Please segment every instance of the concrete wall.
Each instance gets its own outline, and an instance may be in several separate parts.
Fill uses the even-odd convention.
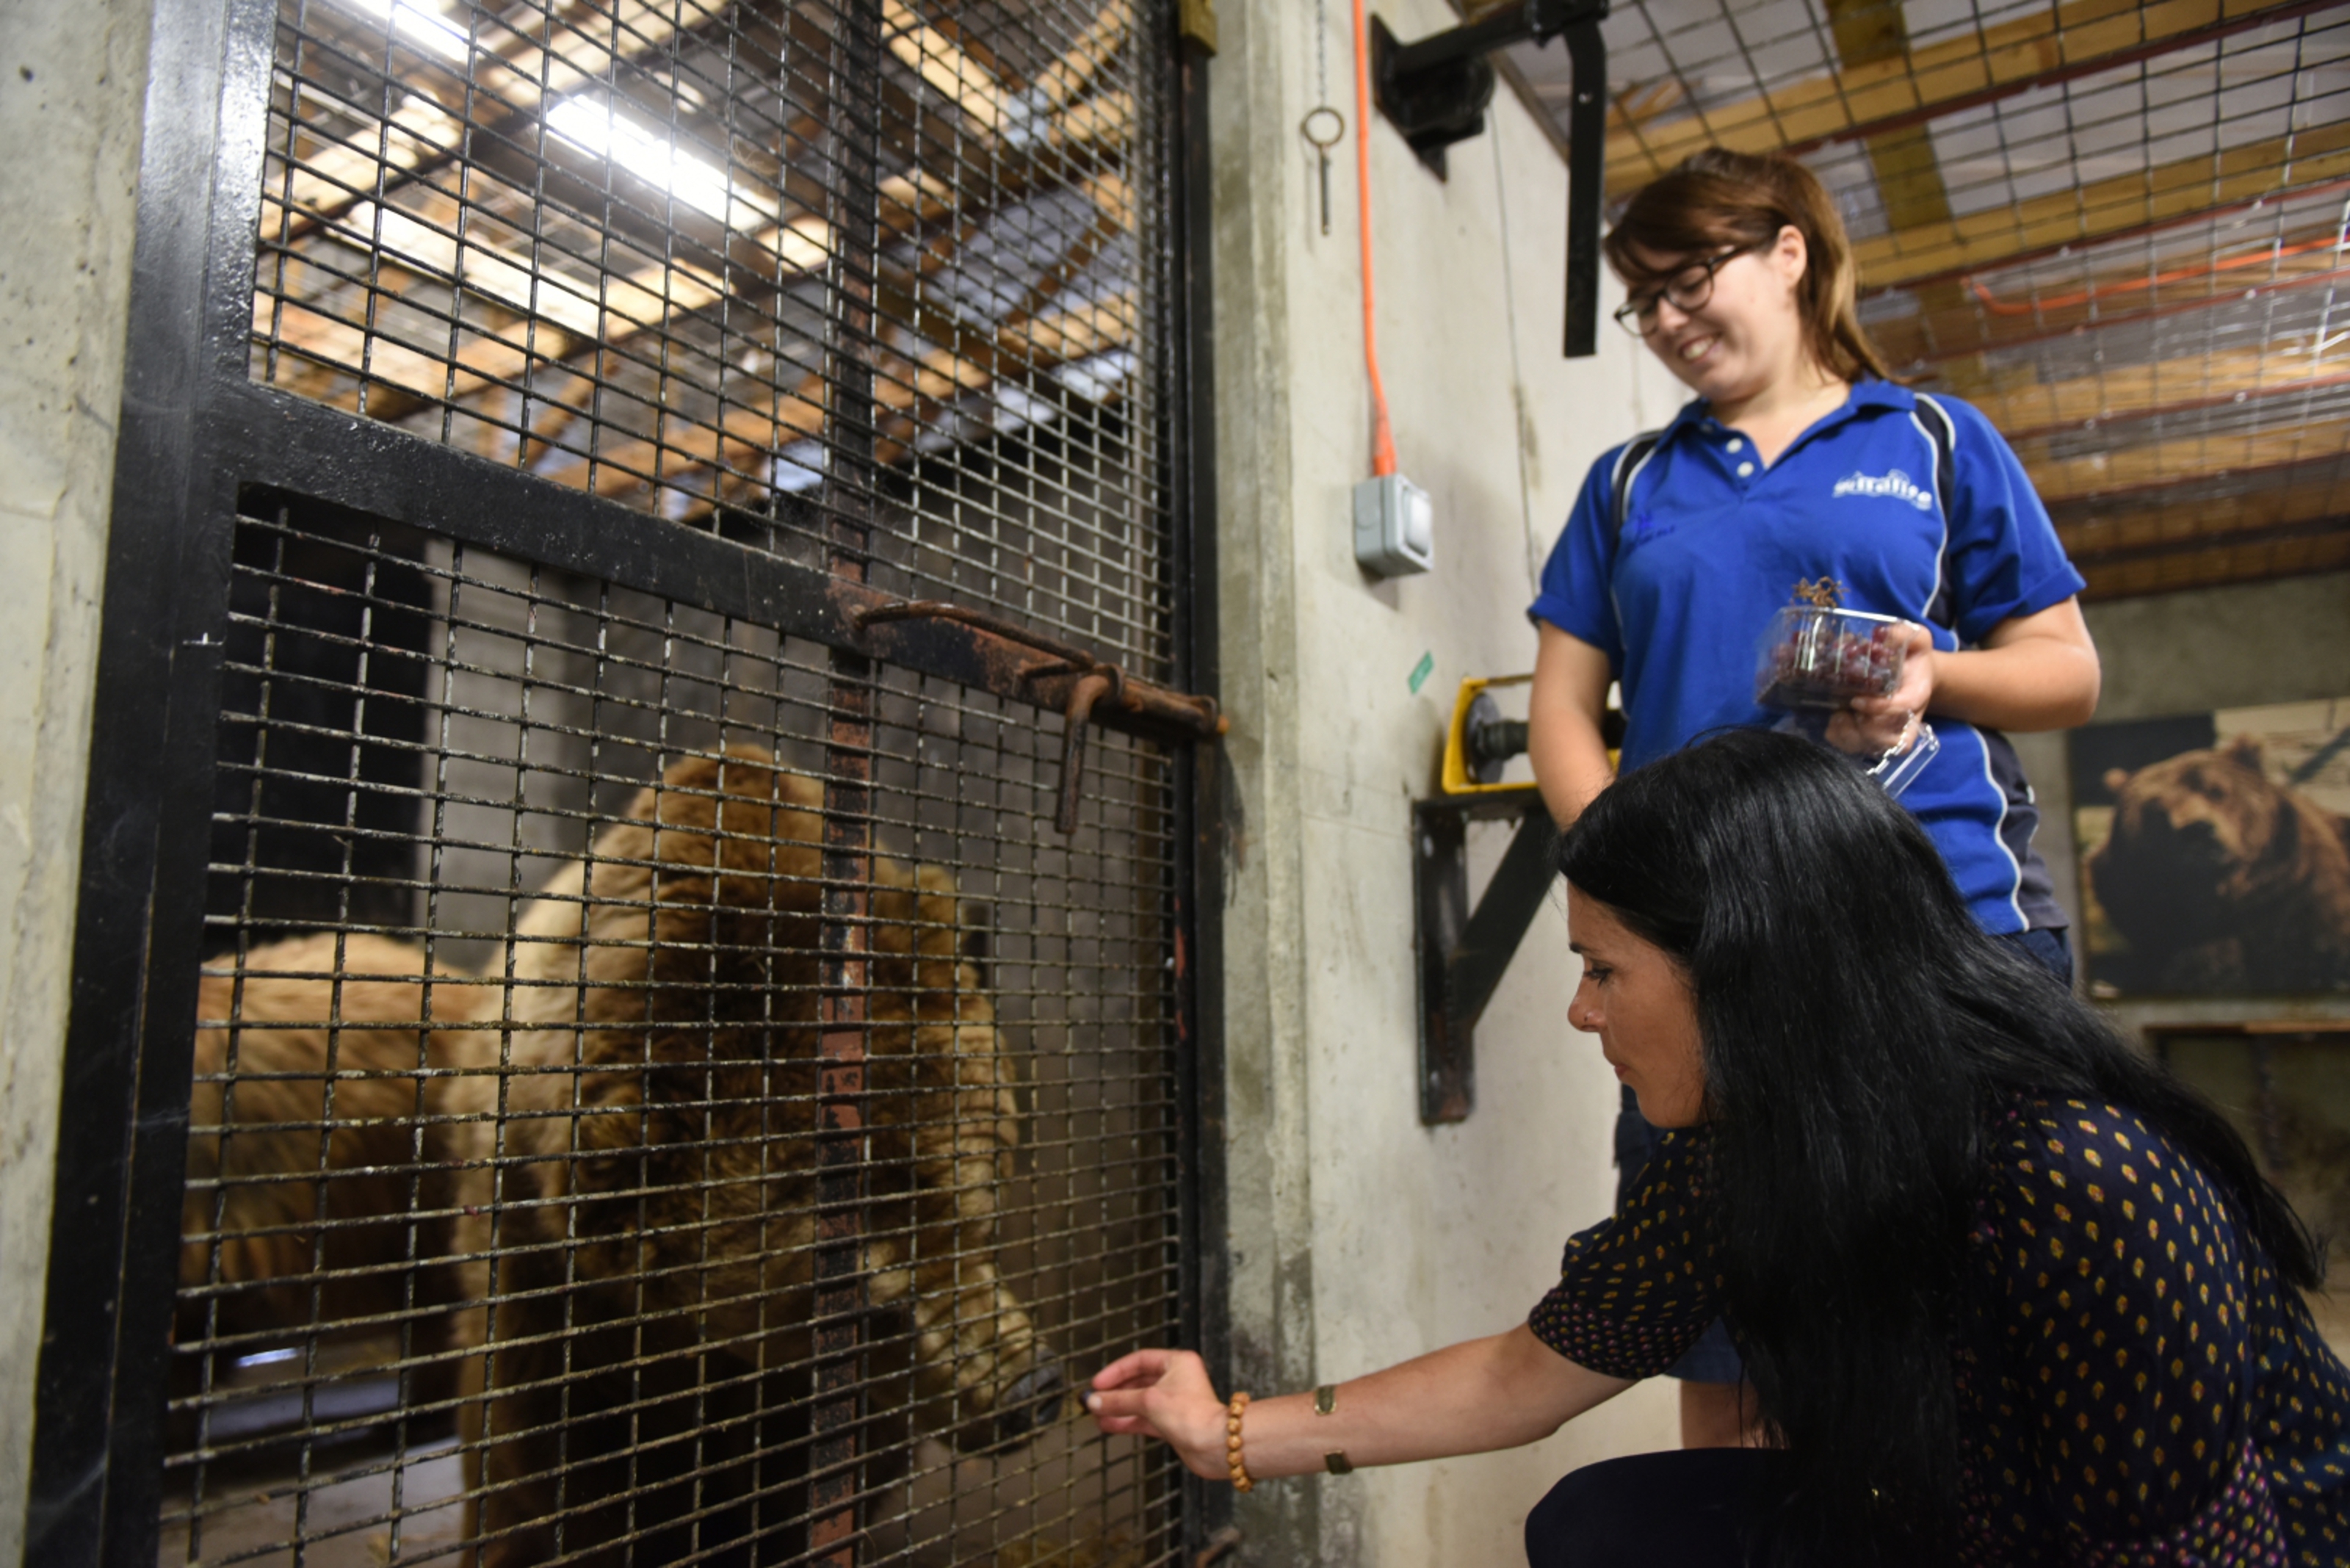
[[[1261,1394],[1344,1377],[1518,1322],[1555,1276],[1559,1244],[1609,1208],[1615,1083],[1591,1040],[1560,1023],[1576,971],[1555,907],[1538,922],[1478,1032],[1479,1108],[1464,1126],[1431,1131],[1418,1123],[1409,805],[1432,792],[1443,724],[1461,677],[1529,670],[1535,642],[1522,610],[1586,467],[1607,446],[1665,418],[1680,400],[1668,378],[1610,325],[1599,359],[1561,359],[1565,175],[1559,157],[1513,97],[1498,94],[1488,135],[1453,147],[1449,182],[1423,170],[1383,119],[1371,127],[1380,346],[1402,470],[1435,499],[1438,564],[1431,575],[1375,584],[1351,558],[1348,494],[1370,463],[1351,140],[1336,149],[1330,235],[1320,234],[1313,156],[1297,126],[1316,99],[1313,6],[1230,5],[1213,72],[1222,683],[1239,834],[1232,853],[1226,919],[1232,1292],[1239,1383]],[[1672,1389],[1646,1385],[1534,1449],[1462,1460],[1266,1485],[1241,1504],[1250,1562],[1405,1565],[1513,1562],[1525,1512],[1561,1473],[1587,1459],[1674,1444]],[[1329,97],[1353,119],[1345,6],[1328,5]],[[1413,0],[1381,11],[1407,38],[1451,23],[1444,0]],[[1409,678],[1425,653],[1435,670],[1415,693]],[[1490,858],[1505,828],[1474,846]]]
[[[148,30],[146,0],[7,0],[0,5],[0,145],[13,150],[0,168],[0,343],[6,346],[0,401],[0,900],[6,935],[0,941],[0,1563],[20,1558],[33,1391],[48,1240],[54,1141],[102,567],[109,504]]]
[[[2106,722],[2350,695],[2350,573],[2331,573],[2088,605],[2085,613],[2106,675],[2096,720]],[[2014,738],[2044,815],[2038,841],[2066,908],[2079,909],[2065,738],[2062,733]],[[2295,1016],[2350,1016],[2350,998],[2160,1000],[2110,1002],[2108,1011],[2124,1028],[2134,1031],[2147,1023]]]

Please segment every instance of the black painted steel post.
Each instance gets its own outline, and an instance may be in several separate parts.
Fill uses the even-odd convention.
[[[852,1568],[858,1558],[862,1495],[858,1428],[862,1417],[866,1118],[875,663],[860,654],[835,649],[828,652],[824,798],[820,1124],[814,1391],[809,1546],[816,1563]],[[838,581],[863,584],[868,573],[869,521],[877,493],[875,376],[882,42],[880,0],[847,0],[837,16],[827,82],[830,254],[824,366],[826,480],[822,497],[828,573]]]
[[[1415,923],[1419,1012],[1419,1090],[1422,1122],[1430,1125],[1464,1121],[1475,1107],[1474,1033],[1479,1021],[1555,881],[1555,826],[1530,785],[1503,794],[1427,800],[1415,804],[1413,821]],[[1471,901],[1467,870],[1467,825],[1473,820],[1515,821],[1514,836],[1482,895]]]
[[[1596,354],[1601,228],[1605,199],[1605,158],[1607,99],[1606,47],[1596,19],[1577,22],[1563,30],[1570,59],[1572,100],[1569,113],[1568,225],[1565,265],[1565,358],[1586,358]]]
[[[1467,1032],[1456,1029],[1448,1002],[1449,960],[1469,919],[1464,815],[1443,802],[1423,802],[1414,807],[1413,852],[1416,949],[1419,1011],[1419,1096],[1422,1123],[1431,1125],[1465,1121],[1474,1105],[1473,1055]]]
[[[1176,983],[1180,1343],[1200,1348],[1221,1386],[1231,1386],[1224,1164],[1222,922],[1225,825],[1220,805],[1227,766],[1222,748],[1205,738],[1177,753]],[[1210,47],[1175,26],[1167,21],[1177,67],[1177,91],[1170,95],[1174,269],[1169,386],[1173,396],[1173,596],[1177,688],[1215,696],[1219,671],[1214,415]],[[1180,1470],[1185,1558],[1194,1561],[1231,1518],[1232,1490]]]

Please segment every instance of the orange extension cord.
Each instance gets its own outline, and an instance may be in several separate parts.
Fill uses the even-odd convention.
[[[1371,202],[1368,142],[1370,108],[1368,47],[1364,0],[1353,0],[1357,161],[1364,348],[1373,402],[1373,472],[1376,477],[1395,474],[1397,466],[1389,414],[1378,362],[1375,325]]]
[[[1987,311],[1999,316],[2025,316],[2042,310],[2078,306],[2112,296],[2147,290],[2169,283],[2266,264],[2288,256],[2314,251],[2342,248],[2342,242],[2331,237],[2262,251],[2252,254],[2168,271],[2150,277],[2126,280],[2114,284],[2024,302],[2001,300],[1972,277],[1967,280],[1969,287]]]

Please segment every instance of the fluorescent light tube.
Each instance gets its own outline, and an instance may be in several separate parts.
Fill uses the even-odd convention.
[[[390,21],[395,30],[444,58],[459,61],[468,57],[472,43],[465,28],[445,16],[431,0],[339,0],[344,5],[379,19]]]
[[[604,158],[671,194],[682,203],[725,222],[734,201],[757,209],[760,203],[733,190],[723,172],[701,158],[679,149],[673,140],[616,111],[608,99],[579,96],[562,99],[546,112],[546,126],[560,138],[585,151]]]

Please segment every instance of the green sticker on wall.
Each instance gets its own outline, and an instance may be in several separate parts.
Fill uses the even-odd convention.
[[[1410,673],[1409,680],[1409,689],[1416,696],[1435,669],[1435,663],[1431,652],[1423,652],[1422,656]]]

